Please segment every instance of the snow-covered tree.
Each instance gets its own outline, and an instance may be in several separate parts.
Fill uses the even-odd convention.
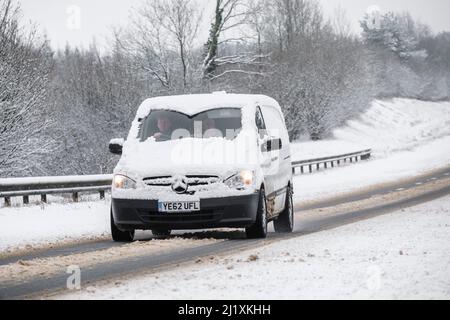
[[[243,24],[243,20],[245,16],[245,13],[242,8],[244,4],[244,0],[215,0],[215,8],[208,39],[205,45],[205,50],[202,68],[204,77],[210,77],[214,75],[219,63],[217,62],[219,51],[219,47],[221,44],[221,37],[223,33],[240,25]]]
[[[447,82],[449,71],[445,66],[449,55],[443,52],[436,54],[435,44],[443,45],[446,41],[442,38],[438,40],[431,32],[429,27],[413,19],[409,13],[400,14],[389,12],[384,14],[375,11],[376,17],[368,13],[360,23],[363,30],[363,39],[368,48],[370,53],[368,57],[374,67],[372,70],[377,80],[378,97],[405,97],[436,100],[448,98]],[[443,63],[435,61],[446,61]]]
[[[344,31],[346,22],[343,16],[332,24],[325,19],[318,1],[298,0],[271,0],[263,2],[266,7],[264,13],[265,28],[263,34],[264,47],[272,52],[265,68],[266,76],[254,82],[253,92],[263,92],[276,98],[284,110],[290,135],[294,139],[305,133],[315,140],[323,138],[334,128],[367,107],[373,95],[371,87],[371,77],[364,47],[353,35]]]
[[[19,26],[19,7],[10,0],[0,0],[0,7],[0,176],[8,176],[29,174],[32,169],[39,170],[39,160],[41,155],[49,153],[52,147],[52,138],[45,139],[45,131],[52,122],[51,115],[46,115],[47,107],[46,102],[47,90],[52,62],[52,53],[45,39],[41,39],[34,30],[26,32]]]
[[[387,49],[395,53],[402,59],[408,59],[417,49],[418,40],[415,25],[413,19],[408,13],[400,14],[396,14],[392,12],[389,12],[376,17],[380,20],[373,24],[373,17],[368,13],[361,22],[361,26],[363,30],[363,40],[369,45],[379,46]]]

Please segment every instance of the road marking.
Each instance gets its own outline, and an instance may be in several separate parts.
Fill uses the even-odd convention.
[[[444,176],[449,176],[450,174],[450,173],[445,173]]]
[[[415,185],[422,185],[424,183],[422,182],[419,182],[415,183]]]
[[[395,191],[403,191],[407,189],[404,188],[397,188],[399,189],[395,189]]]

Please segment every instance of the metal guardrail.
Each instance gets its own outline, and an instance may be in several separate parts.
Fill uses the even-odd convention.
[[[311,174],[313,169],[320,170],[322,164],[323,169],[328,169],[328,163],[331,168],[335,167],[335,163],[338,166],[342,163],[350,162],[351,163],[369,159],[373,150],[369,149],[361,151],[358,152],[350,153],[334,156],[312,159],[297,161],[292,162],[293,173],[297,175],[297,168],[300,168],[300,173],[304,175],[305,171],[304,168],[306,167]]]
[[[96,175],[92,176],[78,176],[56,177],[34,178],[22,178],[0,179],[0,198],[4,198],[6,207],[11,206],[11,197],[23,197],[23,204],[29,204],[29,196],[40,195],[42,203],[47,203],[47,195],[54,194],[71,194],[73,202],[78,202],[79,198],[79,193],[86,192],[98,192],[101,200],[105,198],[105,192],[111,190],[112,179],[112,175]],[[320,170],[321,164],[324,169],[328,169],[328,164],[332,167],[348,162],[352,163],[367,159],[371,157],[371,149],[358,152],[335,156],[291,162],[294,175],[298,173],[296,169],[300,168],[300,173],[304,175],[306,166],[311,174],[314,169]]]
[[[94,175],[92,176],[78,176],[56,177],[34,178],[22,178],[0,179],[0,198],[5,198],[5,206],[11,206],[11,197],[23,197],[23,204],[29,204],[29,196],[40,195],[41,197],[41,202],[47,203],[47,195],[54,194],[72,194],[72,200],[77,203],[79,199],[79,193],[86,192],[98,192],[103,200],[105,196],[105,192],[111,189],[112,175]]]

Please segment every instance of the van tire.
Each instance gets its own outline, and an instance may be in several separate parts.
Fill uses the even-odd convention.
[[[246,234],[247,238],[252,239],[262,239],[267,237],[267,214],[266,197],[264,187],[260,191],[258,206],[256,220],[254,224],[250,227],[246,228]]]
[[[294,228],[294,216],[293,199],[293,195],[292,188],[288,185],[286,193],[285,209],[282,211],[276,220],[274,220],[274,228],[276,232],[281,233],[291,233]]]
[[[151,230],[154,237],[160,239],[165,239],[169,237],[171,233],[171,230],[163,229],[153,229]]]
[[[111,233],[113,241],[118,242],[132,242],[134,238],[135,231],[134,230],[130,231],[123,231],[119,230],[115,224],[114,219],[112,212],[112,208],[111,211],[110,219],[111,223]]]

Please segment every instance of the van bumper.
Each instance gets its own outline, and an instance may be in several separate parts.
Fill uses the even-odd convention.
[[[176,213],[162,213],[158,211],[158,200],[144,200],[112,199],[112,211],[115,223],[118,228],[123,231],[158,229],[183,230],[190,229],[229,228],[245,228],[255,224],[259,198],[259,192],[248,195],[220,198],[200,199],[200,211],[196,212]]]

